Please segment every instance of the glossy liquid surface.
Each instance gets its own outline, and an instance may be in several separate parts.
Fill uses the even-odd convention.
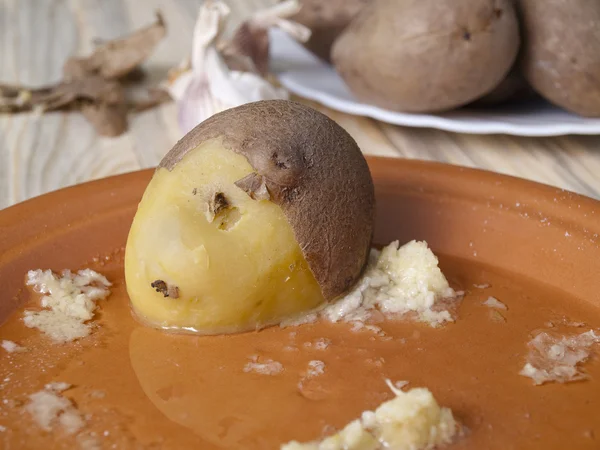
[[[378,337],[367,331],[353,333],[347,324],[319,323],[284,329],[273,327],[257,332],[223,336],[172,335],[140,325],[132,317],[123,279],[122,249],[87,266],[106,274],[114,284],[111,297],[101,302],[93,335],[74,344],[55,345],[21,323],[22,309],[12,314],[0,329],[0,339],[14,340],[28,349],[27,353],[1,353],[0,376],[3,401],[0,405],[0,424],[7,429],[0,434],[0,446],[7,449],[48,448],[76,448],[77,438],[39,429],[23,409],[27,396],[52,381],[66,381],[75,387],[65,392],[89,418],[82,435],[94,435],[104,448],[219,449],[269,449],[293,439],[303,441],[317,439],[359,416],[362,411],[372,409],[392,396],[383,379],[410,381],[408,387],[427,386],[441,405],[448,406],[469,431],[452,449],[597,449],[600,445],[600,358],[594,357],[583,366],[591,380],[571,384],[534,386],[530,379],[518,375],[527,354],[526,344],[536,330],[546,329],[549,322],[557,324],[551,331],[578,333],[600,326],[600,314],[598,308],[515,275],[500,272],[457,259],[441,258],[442,268],[455,288],[467,291],[455,323],[436,330],[421,324],[395,321],[379,324],[388,336]],[[244,372],[244,368],[254,355],[282,363],[284,372],[271,376]],[[502,311],[505,322],[494,320],[488,307],[481,305],[491,295],[508,305],[508,311]],[[311,359],[325,362],[325,374],[309,379],[305,376]],[[558,325],[565,320],[587,323],[584,329]],[[322,351],[314,347],[317,340],[328,340],[329,346]],[[479,289],[472,285],[490,284],[491,288]]]

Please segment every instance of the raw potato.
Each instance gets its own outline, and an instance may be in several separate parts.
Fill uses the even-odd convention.
[[[326,61],[330,62],[330,53],[333,43],[350,22],[364,6],[373,0],[331,0],[327,1],[319,0],[300,0],[302,6],[299,12],[289,19],[294,21],[310,28],[312,33],[310,39],[304,44],[307,48],[322,59]]]
[[[374,199],[373,185],[367,164],[353,139],[333,121],[308,107],[289,101],[262,101],[241,106],[213,116],[192,130],[165,156],[144,194],[131,228],[126,248],[125,269],[127,288],[134,310],[141,319],[152,326],[214,334],[250,330],[272,324],[336,298],[348,291],[359,277],[366,263],[373,231]]]
[[[392,110],[414,112],[438,112],[462,106],[490,92],[504,79],[515,61],[519,48],[519,31],[512,0],[376,0],[362,10],[335,42],[332,52],[334,65],[353,93],[362,101]]]
[[[525,76],[533,88],[549,101],[563,108],[580,115],[594,117],[600,116],[600,2],[596,0],[573,0],[569,1],[555,0],[519,0],[523,24],[524,44],[522,63]]]

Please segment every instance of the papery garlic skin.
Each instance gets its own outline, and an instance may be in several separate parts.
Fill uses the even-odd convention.
[[[288,99],[289,95],[285,89],[276,87],[257,73],[230,70],[219,51],[218,41],[226,19],[231,11],[221,0],[208,0],[201,6],[194,30],[191,61],[177,70],[178,74],[168,82],[166,87],[177,104],[178,123],[183,134],[187,133],[198,124],[218,112],[247,103],[261,100]],[[286,8],[282,8],[280,3],[271,13],[260,12],[256,16],[256,26],[281,26],[299,39],[306,39],[310,34],[300,25],[287,21],[278,14],[291,14],[297,6],[297,0],[286,2]],[[264,17],[271,17],[267,21]]]

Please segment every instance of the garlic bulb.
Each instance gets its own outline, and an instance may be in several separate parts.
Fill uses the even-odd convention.
[[[232,40],[222,43],[219,39],[230,11],[226,4],[219,0],[206,0],[200,9],[193,35],[192,54],[190,60],[171,73],[171,77],[166,87],[170,94],[176,100],[179,126],[184,134],[209,117],[223,110],[251,102],[270,99],[288,99],[288,93],[283,89],[275,87],[264,78],[268,57],[268,28],[276,26],[302,41],[308,39],[310,32],[306,27],[286,20],[285,18],[297,12],[299,6],[296,0],[283,2],[270,9],[257,13],[239,27]]]

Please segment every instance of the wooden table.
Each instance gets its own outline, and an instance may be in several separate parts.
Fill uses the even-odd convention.
[[[152,22],[156,8],[162,10],[169,28],[168,35],[145,66],[152,82],[164,79],[167,70],[185,57],[190,49],[192,30],[200,0],[0,0],[0,82],[39,85],[59,80],[63,63],[69,55],[90,53],[95,38],[112,39]],[[180,136],[173,103],[131,117],[129,132],[117,138],[100,138],[78,113],[0,115],[0,208],[58,188],[106,176],[154,166]],[[370,119],[351,116],[316,106],[336,120],[352,134],[365,153],[432,160],[493,170],[546,183],[600,199],[600,136],[568,136],[553,138],[525,138],[499,135],[487,136],[456,134],[430,129],[412,129],[380,123]],[[231,23],[274,0],[228,0],[233,12]]]

